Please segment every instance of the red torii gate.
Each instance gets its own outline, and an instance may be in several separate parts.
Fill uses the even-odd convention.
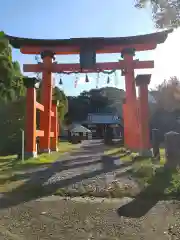
[[[36,138],[39,137],[41,138],[45,136],[45,132],[46,133],[42,127],[39,131],[37,128],[37,110],[41,111],[40,112],[40,116],[44,113],[46,108],[44,104],[40,104],[36,99],[36,91],[35,84],[37,83],[37,79],[33,78],[25,77],[24,80],[24,85],[25,85],[27,89],[26,100],[26,122],[25,126],[26,134],[26,153],[25,155],[27,158],[32,157],[36,157],[37,155],[36,142]],[[49,112],[50,120],[51,118],[50,127],[50,136],[51,140],[50,143],[50,147],[51,151],[57,151],[58,135],[59,128],[58,117],[57,107],[58,105],[58,101],[53,99],[51,104],[51,108]],[[42,122],[42,118],[41,116],[41,120]]]
[[[41,101],[43,106],[43,110],[40,114],[40,131],[36,131],[36,124],[34,119],[35,109],[38,108],[42,110],[36,102],[34,90],[29,90],[29,95],[27,92],[27,110],[26,145],[26,153],[30,156],[37,152],[35,146],[36,137],[40,135],[40,152],[49,152],[52,150],[51,141],[52,134],[51,130],[52,102],[52,73],[67,71],[76,71],[84,73],[95,72],[99,72],[105,70],[111,70],[118,69],[122,70],[125,77],[126,93],[125,102],[123,106],[125,139],[125,144],[128,148],[140,151],[145,153],[150,147],[148,119],[148,84],[150,80],[150,75],[141,75],[136,78],[136,82],[139,89],[140,97],[137,101],[135,86],[134,69],[154,68],[154,61],[144,61],[134,60],[133,57],[136,51],[144,51],[156,49],[157,44],[163,43],[166,39],[171,30],[166,31],[143,35],[130,37],[110,38],[83,38],[59,40],[31,39],[14,37],[6,35],[10,43],[14,48],[18,48],[24,54],[40,54],[43,61],[43,63],[35,64],[24,64],[24,72],[42,72],[42,92]],[[53,61],[55,55],[66,55],[68,54],[80,54],[80,58],[84,54],[89,58],[93,58],[93,63],[91,67],[82,67],[82,65],[77,63],[73,64],[58,64]],[[105,53],[121,53],[123,60],[116,62],[109,62],[95,63],[95,55]]]

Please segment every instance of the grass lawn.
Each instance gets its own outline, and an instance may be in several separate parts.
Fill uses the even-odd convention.
[[[42,154],[40,155],[36,158],[30,158],[26,160],[23,163],[22,160],[17,160],[17,155],[13,155],[0,157],[0,192],[4,192],[8,191],[13,188],[15,188],[20,185],[23,184],[26,179],[20,179],[16,177],[20,173],[26,172],[28,169],[41,167],[46,166],[47,166],[57,160],[63,153],[75,151],[78,147],[78,145],[75,145],[68,142],[60,142],[59,145],[59,150],[58,152],[54,152],[50,154]]]
[[[67,152],[71,152],[76,150],[79,145],[75,145],[68,142],[60,142],[58,146],[59,149],[58,152],[54,152],[50,154],[42,154],[40,155],[36,158],[31,158],[24,161],[25,162],[19,161],[18,164],[17,163],[16,167],[22,169],[20,168],[32,167],[36,167],[53,163],[55,161],[63,154]]]
[[[122,153],[120,154],[124,153],[127,153],[127,149],[126,148],[121,146],[122,145],[117,145],[113,146],[114,145],[110,146],[107,148],[108,149],[104,151],[104,155],[116,155]]]
[[[142,158],[138,160],[133,161],[133,157],[137,155],[137,153],[127,153],[124,148],[116,147],[105,151],[105,155],[116,157],[120,157],[120,161],[132,161],[132,162],[131,169],[127,171],[128,176],[129,175],[138,183],[143,194],[143,197],[152,198],[156,197],[160,195],[163,199],[169,198],[171,199],[180,197],[180,168],[178,167],[175,169],[168,169],[164,167],[166,161],[165,156],[165,149],[163,148],[160,149],[160,162],[152,158]]]
[[[109,157],[111,156],[119,158],[117,157],[119,157],[121,161],[131,161],[132,159],[133,153],[129,154],[131,153],[128,151],[123,147],[116,147],[118,146],[110,148],[104,152],[105,157],[106,156],[110,156]]]
[[[160,149],[160,161],[158,162],[153,159],[143,159],[139,161],[133,163],[131,170],[129,172],[133,178],[137,180],[137,181],[144,190],[143,191],[144,196],[149,198],[161,196],[164,199],[180,198],[180,168],[176,166],[176,169],[165,168],[164,166],[166,161],[165,156],[165,151],[164,149]]]
[[[28,159],[23,162],[22,161],[17,159],[17,155],[3,156],[2,158],[0,155],[0,173],[4,172],[2,171],[13,170],[22,170],[27,168],[31,168],[40,166],[50,164],[56,160],[63,154],[67,152],[73,151],[78,148],[77,147],[77,146],[72,144],[68,142],[60,142],[59,144],[59,148],[58,152],[54,152],[50,154],[41,154],[36,158],[30,158]]]

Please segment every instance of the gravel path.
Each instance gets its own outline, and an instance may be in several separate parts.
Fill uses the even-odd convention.
[[[119,158],[105,156],[104,153],[107,148],[101,141],[96,141],[94,140],[86,142],[78,152],[74,153],[67,157],[64,161],[60,160],[53,164],[52,168],[45,172],[42,178],[42,183],[44,186],[51,185],[59,187],[67,190],[72,192],[81,191],[93,191],[100,192],[105,189],[113,182],[119,178],[123,184],[127,184],[133,181],[123,176],[123,173],[129,168],[128,163],[124,165]]]
[[[48,168],[41,169],[36,172],[29,173],[29,179],[26,183],[7,194],[2,198],[0,198],[0,205],[5,208],[10,206],[17,205],[22,202],[31,200],[39,197],[52,195],[56,194],[63,195],[79,196],[90,195],[101,197],[111,197],[109,196],[117,197],[128,196],[124,193],[124,188],[127,193],[131,192],[136,193],[139,191],[138,185],[126,174],[127,169],[131,167],[131,163],[127,162],[121,162],[119,157],[107,156],[104,154],[107,148],[102,142],[93,140],[94,141],[86,141],[79,150],[73,153],[63,156],[63,158],[57,161]],[[112,187],[118,194],[114,195],[114,191],[112,194]],[[27,173],[23,175],[26,177]]]
[[[60,240],[89,240],[93,239],[100,240],[157,240],[180,239],[180,214],[179,210],[180,204],[179,202],[174,203],[170,202],[160,202],[153,207],[150,211],[140,218],[136,218],[119,216],[117,210],[123,205],[130,201],[126,199],[120,200],[99,200],[101,199],[91,201],[84,199],[72,200],[64,200],[57,197],[50,197],[33,201],[11,208],[0,210],[0,240],[37,240]]]

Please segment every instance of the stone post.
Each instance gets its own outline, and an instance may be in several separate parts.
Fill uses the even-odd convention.
[[[180,134],[172,131],[165,134],[165,148],[166,158],[166,162],[165,166],[169,168],[175,169],[176,167],[180,165]]]
[[[51,140],[51,151],[58,151],[58,115],[57,110],[58,102],[57,100],[53,100],[52,103],[52,111],[54,114],[53,118],[52,116],[51,125],[51,130],[54,134],[54,135]]]
[[[153,156],[155,159],[156,160],[160,161],[160,145],[159,134],[159,130],[157,129],[152,129],[152,150]]]

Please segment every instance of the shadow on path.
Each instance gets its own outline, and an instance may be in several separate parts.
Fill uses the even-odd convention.
[[[98,175],[105,174],[113,171],[117,169],[123,168],[132,164],[130,161],[120,165],[115,165],[114,161],[120,158],[118,157],[103,156],[98,159],[92,162],[88,162],[69,165],[64,165],[70,162],[70,161],[74,163],[75,159],[62,161],[63,162],[57,162],[53,164],[50,168],[36,172],[34,176],[33,176],[24,184],[11,192],[4,195],[0,200],[0,208],[6,208],[18,205],[18,204],[32,200],[42,197],[51,195],[56,192],[59,188],[63,188],[69,185],[77,183],[82,181],[86,179],[92,178]],[[55,182],[49,184],[42,187],[43,184],[56,173],[60,173],[61,171],[75,168],[85,166],[97,164],[98,163],[102,163],[102,169],[80,174],[67,179],[58,180]],[[90,155],[89,158],[93,158]]]
[[[133,218],[139,218],[145,215],[149,210],[155,206],[158,202],[159,201],[164,199],[164,193],[165,189],[169,186],[172,179],[172,175],[174,171],[171,170],[166,168],[162,168],[157,172],[152,180],[151,184],[136,196],[135,199],[119,208],[117,212],[119,216],[121,216]]]
[[[37,179],[41,182],[45,177],[47,178],[52,175],[50,174],[56,174],[54,173],[63,171],[77,168],[86,167],[91,165],[103,163],[101,162],[103,161],[99,160],[85,162],[79,163],[79,162],[81,159],[79,159],[78,158],[78,163],[72,164],[73,160],[69,160],[61,162],[57,162],[53,163],[50,167],[45,169],[46,170],[39,170],[35,172],[27,173],[18,173],[13,176],[6,179],[0,179],[0,183],[3,184],[3,180],[6,181],[15,181],[20,180],[27,179],[31,178],[32,180],[30,181],[36,181]],[[86,161],[89,159],[90,160],[93,158],[89,157],[85,157]]]

